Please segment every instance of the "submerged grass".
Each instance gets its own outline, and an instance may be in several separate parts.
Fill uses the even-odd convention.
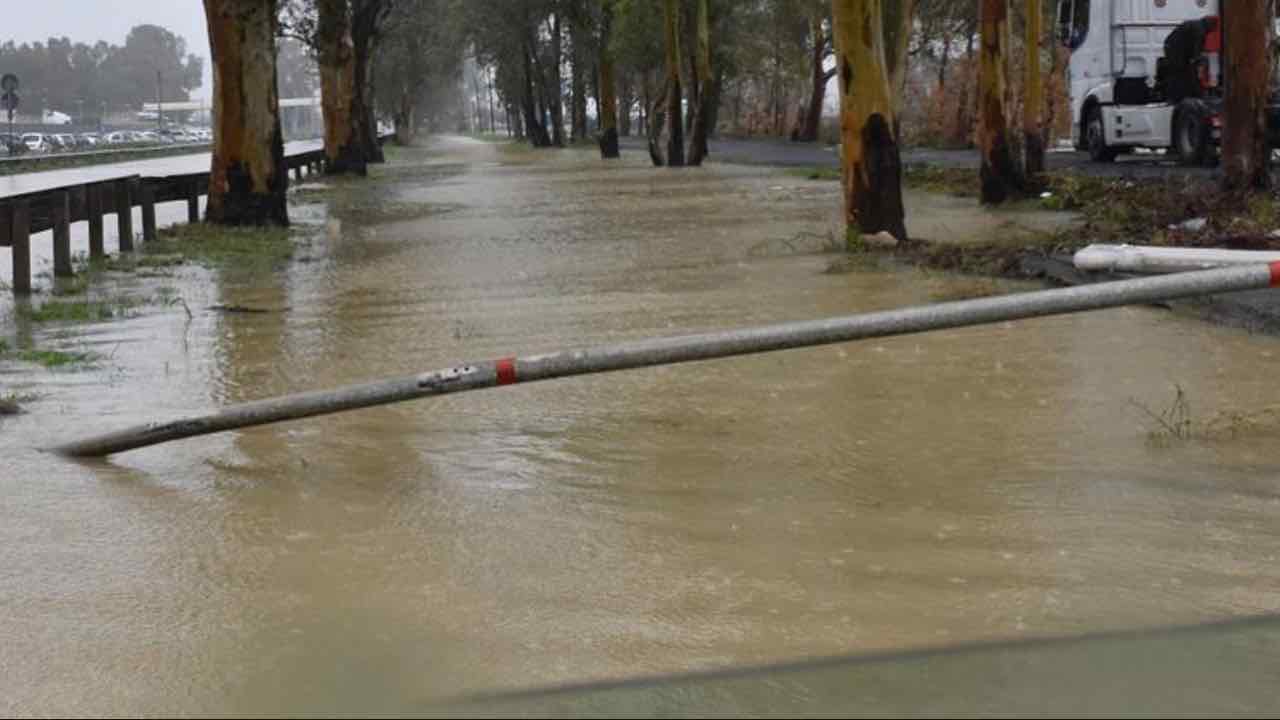
[[[0,417],[16,415],[20,414],[24,411],[23,406],[30,403],[38,400],[39,396],[33,393],[6,393],[0,395]]]
[[[161,230],[156,240],[142,246],[142,255],[163,258],[155,261],[163,266],[189,261],[212,268],[233,268],[237,270],[271,270],[281,265],[293,255],[295,248],[294,240],[288,229],[276,227],[258,227],[236,228],[198,223],[174,225]]]
[[[789,175],[811,180],[828,181],[840,181],[842,177],[840,168],[831,166],[815,166],[813,167],[804,167],[788,168],[785,172]]]
[[[130,298],[123,296],[106,300],[76,300],[70,301],[54,300],[48,301],[36,307],[22,307],[17,310],[18,314],[28,321],[36,323],[78,323],[99,322],[123,316],[138,303]]]

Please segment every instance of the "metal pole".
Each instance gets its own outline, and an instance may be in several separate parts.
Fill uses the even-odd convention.
[[[162,95],[162,73],[158,68],[156,72],[157,80],[157,126],[158,132],[163,132],[163,118]]]
[[[1056,315],[1199,296],[1280,286],[1280,263],[1236,267],[980,299],[714,333],[639,341],[611,346],[519,358],[511,357],[468,364],[408,377],[251,402],[216,412],[163,423],[150,423],[52,448],[55,452],[74,457],[98,457],[184,438],[434,396],[556,378],[737,356],[1045,316]]]

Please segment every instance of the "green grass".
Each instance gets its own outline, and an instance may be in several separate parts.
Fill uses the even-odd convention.
[[[125,315],[136,303],[128,298],[121,297],[109,301],[99,300],[74,300],[70,301],[52,300],[34,308],[19,308],[18,313],[30,322],[39,323],[75,323],[100,322]]]
[[[39,365],[50,369],[90,363],[97,359],[97,355],[87,352],[69,352],[54,350],[29,349],[20,351],[14,356],[20,361]]]
[[[810,180],[831,181],[839,181],[843,178],[839,167],[821,166],[816,166],[809,168],[803,167],[789,168],[785,171],[789,175]]]
[[[142,256],[163,257],[164,263],[169,265],[187,261],[218,269],[255,270],[269,270],[283,265],[294,253],[295,245],[288,229],[275,227],[228,227],[199,223],[174,225],[160,231],[156,240],[142,246]]]

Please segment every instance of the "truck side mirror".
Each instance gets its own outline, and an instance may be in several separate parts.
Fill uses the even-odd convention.
[[[1055,36],[1058,42],[1063,46],[1074,51],[1079,45],[1079,39],[1075,35],[1075,0],[1059,0],[1057,8],[1055,31]]]

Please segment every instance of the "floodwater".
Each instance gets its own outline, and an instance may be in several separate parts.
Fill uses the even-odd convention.
[[[38,395],[25,415],[0,419],[0,714],[408,714],[461,694],[794,660],[831,655],[1205,622],[1280,612],[1280,459],[1265,425],[1236,438],[1153,444],[1139,403],[1161,412],[1181,386],[1196,418],[1280,406],[1280,342],[1142,307],[472,393],[176,443],[84,464],[38,452],[48,443],[270,396],[450,366],[460,361],[925,303],[964,292],[972,280],[889,267],[832,275],[822,250],[838,190],[761,167],[652,170],[640,156],[606,167],[589,152],[521,153],[457,137],[401,154],[372,180],[301,189],[294,212],[308,238],[286,271],[262,275],[183,268],[173,277],[120,279],[122,288],[145,295],[167,285],[187,305],[152,304],[125,318],[83,327],[30,327],[2,304],[5,341],[98,352],[94,367],[52,371],[14,362],[0,364],[0,389]],[[220,303],[268,311],[230,314],[205,310]]]

